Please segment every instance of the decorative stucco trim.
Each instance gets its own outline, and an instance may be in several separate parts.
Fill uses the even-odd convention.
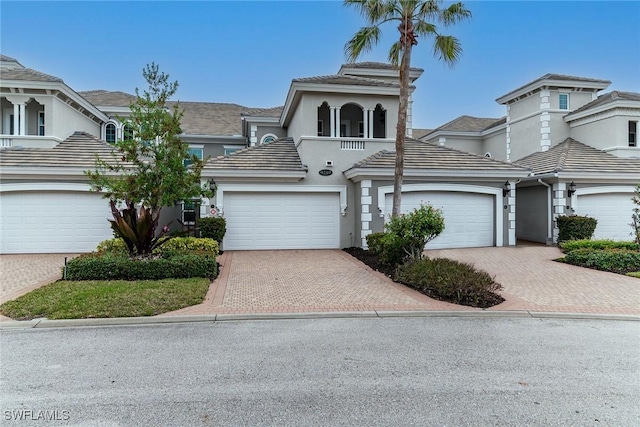
[[[633,185],[624,186],[623,184],[619,186],[605,186],[582,188],[578,188],[571,198],[571,204],[574,209],[578,207],[578,196],[587,195],[599,194],[614,193],[634,193],[635,189]]]
[[[372,233],[370,226],[372,218],[371,210],[372,198],[370,191],[372,184],[372,180],[363,180],[360,182],[361,194],[361,243],[363,249],[368,249],[367,241],[366,240],[366,236]],[[368,217],[364,218],[365,213]]]
[[[569,124],[571,128],[591,123],[613,117],[617,116],[634,117],[640,117],[640,108],[614,108],[609,110],[601,112],[577,119],[573,120],[566,120]]]
[[[487,194],[494,196],[495,231],[495,236],[496,246],[503,246],[504,222],[502,210],[502,188],[482,186],[451,184],[410,184],[402,186],[402,192],[436,191],[440,191]],[[378,208],[380,217],[384,219],[385,213],[385,204],[386,194],[393,193],[393,186],[378,187]]]
[[[22,183],[0,184],[0,193],[5,192],[32,191],[62,191],[85,192],[91,191],[91,188],[89,184],[75,183],[40,183]]]
[[[216,193],[215,200],[219,215],[223,215],[224,211],[224,196],[225,192],[258,192],[262,193],[266,192],[285,193],[339,193],[340,199],[341,216],[346,216],[347,204],[347,190],[346,185],[328,185],[324,186],[304,185],[295,186],[289,185],[267,185],[245,184],[219,184]]]

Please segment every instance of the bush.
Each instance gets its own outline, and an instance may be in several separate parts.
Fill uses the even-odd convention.
[[[475,306],[491,306],[504,300],[494,293],[502,289],[501,285],[495,282],[494,278],[484,271],[476,270],[472,265],[444,258],[427,259],[429,258],[403,264],[397,269],[395,280],[428,295],[432,295],[438,298],[459,304]],[[482,303],[488,301],[487,305]]]
[[[219,246],[217,241],[209,238],[181,237],[174,237],[154,249],[154,254],[175,253],[201,253],[213,256],[219,255]],[[115,238],[100,242],[97,247],[97,253],[124,254],[128,254],[128,249],[122,238]]]
[[[400,264],[404,261],[406,254],[403,248],[401,240],[396,236],[390,233],[373,233],[367,236],[367,243],[371,252],[378,256],[380,263],[393,268]]]
[[[376,233],[372,233],[366,236],[366,239],[369,252],[370,250],[374,254],[379,255],[383,252],[383,241],[385,237],[386,233],[382,232],[378,232]]]
[[[556,220],[559,231],[558,242],[559,243],[570,240],[578,240],[591,239],[596,228],[597,224],[597,219],[584,216],[572,215],[570,216],[559,216]]]
[[[198,225],[200,229],[200,237],[205,238],[210,238],[220,243],[221,243],[226,233],[226,222],[224,218],[220,217],[207,217],[198,219]]]
[[[606,250],[578,249],[570,252],[564,257],[563,261],[570,264],[605,271],[624,274],[630,272],[640,271],[640,252],[624,249]]]
[[[579,249],[606,250],[615,249],[638,250],[639,246],[637,243],[626,241],[600,240],[569,240],[559,244],[560,248],[566,253]]]
[[[211,256],[191,254],[165,255],[152,258],[131,258],[126,255],[111,253],[100,254],[96,253],[81,255],[67,263],[66,280],[156,280],[170,278],[206,277],[212,279],[217,276],[217,264],[215,256]]]
[[[441,211],[428,204],[415,209],[410,213],[393,217],[393,215],[386,226],[386,233],[393,235],[400,241],[392,243],[399,244],[402,248],[407,257],[411,260],[421,259],[426,244],[441,234],[445,227],[444,218]]]

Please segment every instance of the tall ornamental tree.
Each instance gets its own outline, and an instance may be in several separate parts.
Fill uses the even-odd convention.
[[[180,123],[183,113],[176,102],[171,111],[167,106],[167,102],[175,93],[178,87],[178,81],[169,82],[169,75],[159,70],[159,66],[153,63],[143,68],[143,75],[149,87],[141,93],[136,87],[136,100],[130,104],[130,117],[120,118],[132,132],[124,132],[123,139],[115,142],[110,159],[96,158],[95,170],[84,172],[89,177],[92,190],[104,192],[104,197],[110,199],[114,220],[110,222],[115,232],[126,241],[131,255],[146,255],[159,243],[158,239],[169,230],[165,224],[158,233],[160,215],[163,207],[172,206],[178,201],[201,197],[213,197],[212,191],[201,186],[202,160],[188,153],[187,146],[178,138],[182,132]],[[127,207],[120,212],[115,206],[123,202]],[[142,205],[139,211],[134,206],[138,204]]]
[[[400,214],[401,194],[404,166],[404,145],[406,134],[406,121],[410,90],[409,81],[409,74],[411,66],[411,57],[413,46],[417,45],[419,36],[433,40],[433,56],[452,66],[459,58],[462,52],[461,44],[454,36],[441,35],[436,24],[446,27],[471,17],[471,13],[460,1],[444,8],[441,0],[345,0],[344,5],[355,8],[364,18],[367,26],[361,28],[345,45],[345,51],[348,61],[354,62],[365,52],[370,51],[379,41],[381,34],[381,26],[388,23],[396,23],[400,36],[399,40],[392,45],[389,51],[388,58],[392,64],[399,67],[400,96],[396,134],[396,159],[394,179],[394,191],[392,217]]]

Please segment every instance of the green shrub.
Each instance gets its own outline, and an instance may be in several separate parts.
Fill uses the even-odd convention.
[[[206,217],[198,219],[198,225],[200,229],[200,236],[204,238],[209,238],[213,239],[218,242],[221,243],[226,233],[226,222],[224,218],[220,217]]]
[[[637,243],[628,241],[598,240],[569,240],[559,244],[560,248],[566,253],[579,249],[605,250],[616,249],[638,250],[639,246]]]
[[[623,274],[630,272],[640,271],[640,252],[622,249],[603,250],[581,249],[570,251],[564,258],[564,262],[574,265]]]
[[[501,285],[495,282],[494,278],[484,271],[476,270],[472,265],[445,258],[426,259],[402,264],[397,270],[395,280],[428,295],[432,295],[459,304],[477,306],[479,301],[489,298],[487,294],[492,294],[502,289]]]
[[[110,253],[101,254],[97,253],[81,255],[67,263],[66,280],[155,280],[173,278],[206,277],[212,279],[217,276],[217,264],[215,256],[188,254],[167,255],[145,258],[131,258],[126,255]]]
[[[367,245],[370,252],[377,255],[381,254],[383,250],[383,241],[386,233],[382,232],[378,232],[376,233],[372,233],[366,236]]]
[[[584,216],[572,215],[570,216],[559,216],[556,220],[559,231],[558,241],[559,243],[570,240],[578,240],[591,239],[596,228],[597,224],[597,219]]]
[[[393,235],[399,239],[398,243],[402,248],[408,259],[413,260],[421,259],[426,244],[441,234],[445,227],[444,220],[441,210],[437,209],[430,205],[426,204],[421,206],[406,214],[396,216],[392,216],[386,226],[386,233]]]
[[[213,256],[219,255],[219,246],[217,241],[209,238],[181,237],[174,237],[154,249],[154,254],[175,253],[201,253]],[[97,253],[128,254],[128,249],[122,238],[117,238],[103,241],[98,244],[97,249]]]

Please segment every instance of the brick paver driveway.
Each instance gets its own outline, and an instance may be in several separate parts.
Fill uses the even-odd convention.
[[[624,314],[640,314],[640,279],[563,264],[551,260],[561,257],[562,253],[557,247],[537,246],[516,246],[518,247],[432,250],[426,252],[429,257],[445,257],[471,263],[495,276],[497,281],[505,287],[502,294],[508,301],[489,310],[521,310],[555,312]]]

